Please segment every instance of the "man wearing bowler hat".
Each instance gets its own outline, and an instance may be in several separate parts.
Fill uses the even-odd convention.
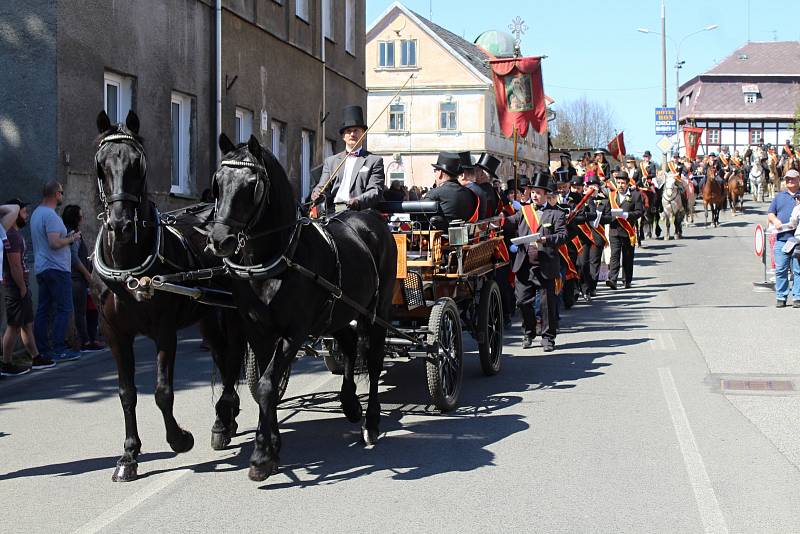
[[[468,221],[476,211],[477,205],[477,198],[471,191],[460,184],[458,179],[462,172],[460,156],[456,153],[440,152],[436,163],[432,164],[436,182],[436,186],[425,194],[423,199],[437,201],[439,205],[440,216],[444,218],[447,224],[456,219]],[[441,224],[433,226],[439,227]]]
[[[311,199],[315,200],[322,194],[326,194],[326,206],[328,210],[342,211],[346,209],[359,210],[375,207],[383,198],[385,179],[383,160],[380,156],[371,154],[363,147],[364,135],[367,129],[363,116],[363,109],[359,106],[349,106],[344,108],[342,121],[339,132],[345,142],[346,150],[325,159],[320,180],[312,192]],[[330,184],[323,192],[322,187],[326,184],[333,173],[336,173]]]
[[[519,212],[506,219],[505,231],[509,237],[521,237],[538,235],[538,239],[520,245],[511,270],[516,274],[515,292],[517,305],[521,310],[524,334],[523,348],[531,348],[536,334],[536,317],[534,307],[537,291],[541,291],[542,345],[544,352],[554,351],[557,328],[555,280],[560,274],[560,262],[558,248],[566,241],[567,235],[564,212],[557,208],[549,207],[546,198],[548,193],[552,193],[551,179],[548,173],[538,172],[529,185],[532,203],[522,206]]]

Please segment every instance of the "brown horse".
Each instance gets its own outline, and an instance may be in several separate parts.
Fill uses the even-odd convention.
[[[733,216],[737,216],[737,202],[739,205],[739,211],[743,214],[744,210],[743,206],[744,198],[744,181],[740,171],[736,170],[727,182],[727,194],[731,207]]]
[[[725,199],[725,188],[723,184],[717,181],[716,176],[716,170],[713,164],[708,166],[706,181],[702,188],[702,192],[704,211],[705,226],[708,227],[708,210],[710,205],[712,217],[712,223],[715,227],[719,227],[719,214]]]

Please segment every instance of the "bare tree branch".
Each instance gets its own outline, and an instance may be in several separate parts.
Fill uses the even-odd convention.
[[[575,100],[566,102],[555,108],[556,118],[552,126],[552,133],[551,137],[553,146],[560,148],[580,148],[603,147],[615,136],[614,124],[616,120],[613,111],[607,104],[589,100],[585,95]]]

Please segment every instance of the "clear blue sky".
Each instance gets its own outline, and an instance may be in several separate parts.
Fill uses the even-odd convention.
[[[655,153],[654,108],[661,104],[661,41],[660,36],[636,32],[639,26],[660,32],[660,0],[574,0],[570,1],[520,0],[515,1],[435,0],[404,0],[405,6],[427,18],[432,11],[432,21],[472,41],[485,30],[507,31],[512,18],[520,15],[530,27],[522,39],[523,55],[546,55],[543,65],[544,91],[558,103],[575,99],[582,95],[608,104],[615,114],[617,128],[624,131],[628,152],[639,154],[647,148]],[[711,24],[718,24],[720,28],[692,36],[683,41],[680,54],[685,63],[680,75],[681,83],[707,70],[748,41],[748,0],[666,0],[666,33],[677,43],[686,35]],[[800,27],[790,23],[798,18],[795,0],[777,4],[750,0],[749,27],[750,41],[800,40]],[[668,104],[675,105],[675,47],[667,40],[667,72]],[[392,4],[392,0],[367,0],[367,25],[371,24]]]

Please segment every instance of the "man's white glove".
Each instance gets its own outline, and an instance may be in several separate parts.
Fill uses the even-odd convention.
[[[595,228],[597,228],[599,226],[600,220],[602,216],[602,212],[597,212],[595,220],[592,222],[592,226]]]
[[[624,211],[621,216],[623,219],[627,220],[629,216],[629,213]]]

